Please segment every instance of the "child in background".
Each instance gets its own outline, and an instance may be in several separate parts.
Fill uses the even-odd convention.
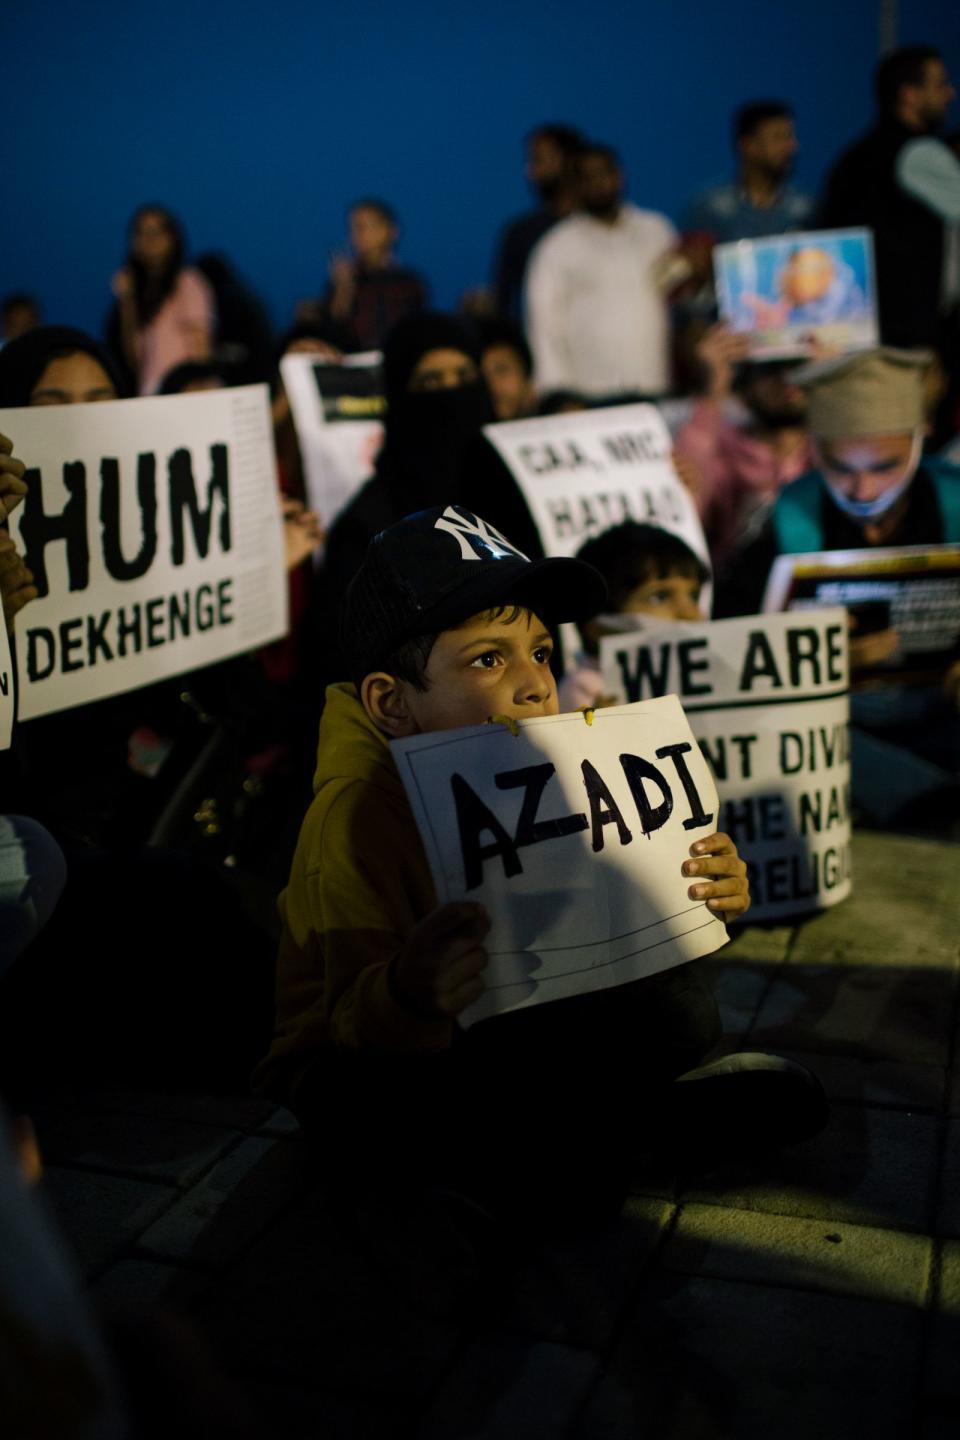
[[[606,612],[578,623],[584,649],[559,687],[560,711],[565,712],[591,706],[614,703],[614,697],[604,695],[599,662],[599,642],[604,635],[616,633],[630,624],[629,618],[617,626],[613,617],[643,615],[660,620],[695,621],[704,619],[700,606],[701,589],[710,576],[705,565],[679,537],[653,526],[627,521],[584,543],[576,558],[598,570],[608,584],[609,602]]]

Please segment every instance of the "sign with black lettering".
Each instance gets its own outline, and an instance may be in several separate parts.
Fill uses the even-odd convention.
[[[417,819],[440,900],[474,899],[486,905],[492,920],[484,995],[460,1018],[468,1024],[497,1013],[625,983],[713,951],[727,941],[726,928],[701,901],[691,901],[681,867],[693,842],[716,831],[716,787],[676,698],[597,711],[589,725],[580,713],[520,721],[516,735],[498,723],[393,741],[392,750]]]
[[[25,720],[126,691],[256,648],[287,633],[287,582],[267,387],[253,387],[93,404],[8,410],[0,414],[27,465],[28,496],[10,518],[10,529],[35,579],[40,596],[21,613],[17,625],[19,719]]]
[[[380,353],[370,352],[332,362],[312,353],[292,353],[281,360],[281,373],[293,416],[303,464],[305,485],[310,508],[318,512],[327,528],[371,474],[383,439],[383,418],[386,410]]]
[[[672,442],[668,430],[655,406],[634,404],[496,424],[485,427],[485,433],[517,480],[539,530],[547,556],[572,556],[589,539],[629,519],[676,533],[711,570],[709,553],[693,498],[676,474],[671,460]]]
[[[751,920],[778,919],[815,911],[845,898],[851,890],[848,656],[846,612],[834,609],[787,616],[756,616],[704,624],[646,622],[635,634],[610,636],[600,641],[604,691],[631,702],[671,693],[678,695],[716,780],[720,803],[719,828],[730,834],[749,867],[752,899]]]
[[[783,555],[777,558],[771,570],[763,606],[765,612],[795,611],[843,605],[854,621],[854,636],[861,637],[881,631],[892,631],[895,645],[887,657],[870,668],[870,685],[936,684],[960,655],[960,544],[946,544],[921,547],[867,547],[856,550]]]
[[[15,690],[15,675],[5,622],[0,608],[0,750],[9,748],[11,743],[16,701]]]

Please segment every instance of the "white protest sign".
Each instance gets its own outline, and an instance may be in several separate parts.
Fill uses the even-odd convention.
[[[386,408],[379,352],[371,352],[332,362],[316,354],[294,353],[282,357],[281,374],[291,407],[302,459],[306,492],[310,507],[318,512],[327,528],[371,474],[383,439],[383,417]]]
[[[625,983],[714,951],[727,940],[726,928],[701,901],[691,901],[681,867],[692,842],[716,830],[717,790],[676,698],[597,711],[590,726],[579,713],[521,721],[516,736],[502,725],[486,725],[395,740],[391,748],[421,831],[440,901],[469,898],[485,905],[491,917],[484,994],[460,1019],[468,1025],[494,1014]]]
[[[702,624],[647,622],[635,634],[604,637],[600,646],[604,691],[633,701],[670,693],[678,695],[716,779],[720,800],[719,828],[730,834],[750,869],[752,901],[750,919],[767,920],[814,911],[844,899],[851,890],[849,787],[850,783],[847,625],[845,611],[834,609],[800,615],[760,616]]]
[[[0,425],[27,464],[28,495],[9,523],[41,595],[17,619],[19,719],[24,720],[124,692],[256,648],[287,633],[287,581],[268,396],[265,385],[187,395],[0,411]]]
[[[15,674],[5,621],[0,606],[0,750],[8,749],[11,743],[16,701],[15,688]]]
[[[668,430],[656,408],[647,404],[633,404],[490,425],[484,431],[516,479],[539,530],[546,556],[572,556],[589,539],[628,519],[652,525],[678,535],[711,570],[709,552],[693,498],[678,477],[671,461],[672,442]]]

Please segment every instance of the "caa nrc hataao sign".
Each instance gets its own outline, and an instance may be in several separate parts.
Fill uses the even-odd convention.
[[[816,910],[845,898],[851,892],[848,655],[846,611],[836,609],[781,616],[756,616],[704,624],[646,623],[635,633],[606,637],[600,642],[604,690],[631,701],[675,692],[716,778],[720,800],[719,827],[731,834],[750,870],[752,901],[750,919],[774,919]]]
[[[709,553],[693,499],[678,477],[671,461],[672,440],[659,412],[649,404],[634,404],[491,425],[484,430],[517,480],[538,527],[545,553],[550,556],[573,556],[585,541],[626,520],[649,524],[678,535],[710,569]]]
[[[287,630],[287,586],[267,387],[252,386],[203,394],[0,411],[0,429],[9,434],[27,465],[28,496],[11,518],[11,531],[35,579],[40,596],[20,613],[17,626],[19,718],[24,720],[119,693],[232,656],[278,638]]]
[[[701,901],[691,901],[681,867],[692,842],[716,831],[716,786],[675,696],[649,703],[597,711],[589,727],[580,713],[520,722],[516,736],[499,724],[424,735],[393,742],[392,749],[421,833],[440,901],[473,899],[486,905],[493,925],[485,945],[490,957],[483,996],[461,1017],[468,1025],[496,1013],[625,983],[713,951],[726,942],[726,928]]]

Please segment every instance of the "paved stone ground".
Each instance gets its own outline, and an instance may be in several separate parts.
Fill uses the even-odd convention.
[[[368,1437],[624,1440],[628,1437],[844,1440],[859,1436],[945,1440],[960,1433],[960,1064],[958,1057],[958,853],[955,845],[861,833],[855,839],[856,895],[802,926],[746,930],[713,961],[728,1034],[741,1045],[796,1055],[819,1071],[833,1099],[832,1122],[822,1136],[759,1167],[734,1166],[683,1187],[671,1176],[640,1178],[620,1218],[583,1238],[538,1247],[477,1290],[452,1239],[431,1247],[422,1222],[372,1205],[360,1219],[337,1212],[290,1116],[249,1098],[99,1093],[54,1102],[39,1118],[49,1196],[97,1299],[168,1304],[190,1313],[273,1436]]]

